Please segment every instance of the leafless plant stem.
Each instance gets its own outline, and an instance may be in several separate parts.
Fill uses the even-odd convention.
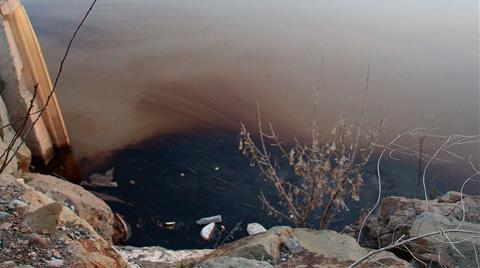
[[[443,230],[432,232],[431,232],[410,238],[387,246],[370,252],[359,259],[349,266],[348,268],[352,268],[356,267],[366,260],[376,255],[381,252],[386,251],[387,251],[394,248],[399,247],[417,240],[427,237],[437,235],[444,235],[447,233],[453,233],[476,234],[480,234],[480,232],[471,231],[467,230],[451,229],[447,229],[449,230]]]

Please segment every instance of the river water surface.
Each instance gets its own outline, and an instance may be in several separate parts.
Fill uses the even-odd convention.
[[[396,130],[415,126],[426,117],[435,116],[439,121],[437,125],[450,132],[477,133],[479,121],[478,60],[478,1],[467,0],[387,1],[265,0],[181,0],[136,0],[100,0],[75,43],[58,90],[58,94],[77,153],[82,156],[136,142],[158,133],[173,133],[205,127],[237,128],[240,121],[255,120],[255,101],[261,100],[266,118],[295,135],[306,129],[311,120],[312,97],[317,89],[317,81],[321,76],[321,117],[330,120],[340,114],[356,114],[360,109],[367,64],[371,64],[371,81],[368,96],[369,111],[372,116],[381,115]],[[41,43],[51,72],[55,72],[69,37],[90,3],[84,0],[24,0]],[[324,59],[323,72],[321,66],[322,54]]]
[[[238,221],[257,220],[271,225],[276,223],[256,210],[256,196],[263,180],[257,177],[258,171],[248,168],[248,162],[236,150],[236,136],[241,120],[252,126],[256,120],[256,101],[261,103],[263,117],[271,121],[283,136],[304,137],[312,120],[313,97],[319,92],[318,115],[327,132],[340,114],[356,120],[361,109],[367,68],[370,64],[370,81],[367,93],[367,117],[372,121],[379,116],[386,120],[384,141],[389,140],[403,129],[413,128],[426,121],[439,128],[439,133],[479,134],[479,60],[478,1],[418,0],[395,1],[309,0],[135,0],[103,0],[98,2],[74,44],[57,91],[75,151],[80,158],[93,158],[102,152],[114,152],[112,158],[96,170],[104,171],[114,165],[120,181],[135,178],[138,182],[133,191],[125,182],[118,189],[105,191],[121,197],[134,206],[113,204],[114,208],[125,214],[135,230],[132,244],[162,244],[177,248],[202,246],[198,239],[188,240],[199,230],[189,226],[195,217],[215,212],[226,213],[230,229]],[[23,0],[40,41],[51,73],[55,73],[69,38],[90,3],[84,0]],[[391,194],[408,192],[408,186],[396,191],[394,181],[410,180],[414,184],[416,173],[397,163],[387,170],[393,174]],[[153,226],[160,219],[187,222],[180,233],[170,234]],[[444,190],[457,189],[464,174],[455,173],[459,179],[447,172],[442,175],[455,182],[442,186]],[[225,174],[216,174],[228,182],[212,182],[211,168],[217,164]],[[242,204],[227,204],[228,196],[213,196],[229,194]],[[197,170],[187,178],[178,176],[189,168]],[[375,187],[370,189],[366,203],[374,199]],[[466,149],[478,153],[478,146]],[[147,214],[155,215],[149,220]]]

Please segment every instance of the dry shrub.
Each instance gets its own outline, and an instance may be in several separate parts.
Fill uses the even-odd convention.
[[[374,145],[378,136],[378,131],[382,124],[382,120],[371,130],[365,132],[362,128],[362,123],[353,124],[344,118],[339,119],[328,136],[323,138],[321,134],[321,129],[316,120],[313,121],[310,140],[303,144],[297,140],[290,147],[280,140],[269,122],[269,133],[264,132],[259,111],[258,116],[258,141],[254,140],[244,124],[241,125],[239,149],[246,155],[251,157],[251,165],[258,167],[275,190],[280,202],[274,202],[266,197],[261,190],[260,195],[261,201],[268,214],[283,219],[293,222],[297,227],[306,227],[320,211],[322,216],[315,218],[315,223],[321,229],[326,228],[333,211],[347,208],[345,200],[350,197],[355,200],[359,201],[359,190],[363,182],[362,173],[374,150]],[[280,175],[280,166],[279,162],[286,163],[294,175],[288,176]]]

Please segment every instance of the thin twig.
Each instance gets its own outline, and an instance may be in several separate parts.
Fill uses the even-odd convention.
[[[370,252],[359,259],[349,266],[348,268],[353,268],[359,265],[367,259],[381,252],[389,250],[406,244],[423,238],[444,233],[448,233],[453,232],[469,234],[480,234],[480,232],[471,231],[467,230],[449,229],[448,230],[438,231],[428,233],[407,239],[402,241],[395,244],[392,244],[387,246]]]
[[[9,156],[13,147],[16,143],[25,127],[28,122],[29,117],[25,117],[24,120],[16,132],[14,136],[5,150],[0,157],[0,159],[5,158],[0,168],[0,173],[4,173],[3,172],[7,167],[10,163],[9,158]],[[30,114],[31,110],[33,109],[38,91],[38,83],[36,83],[34,87],[33,94],[30,101],[26,114]],[[18,147],[17,149],[12,155],[12,159],[15,157],[18,150]]]

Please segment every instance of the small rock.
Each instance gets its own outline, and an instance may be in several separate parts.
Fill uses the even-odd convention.
[[[32,231],[32,229],[27,224],[23,223],[21,223],[19,227],[20,227],[20,232],[25,233],[31,233]]]
[[[206,225],[212,223],[218,223],[222,222],[222,218],[221,215],[216,215],[214,216],[202,218],[196,221],[196,224],[199,225]]]
[[[11,201],[8,206],[10,209],[15,210],[20,208],[24,208],[28,206],[28,204],[20,200],[16,199],[12,201]]]
[[[300,243],[297,239],[293,238],[289,238],[285,243],[285,247],[293,254],[295,254],[301,252],[302,250]]]
[[[61,253],[59,251],[54,249],[54,250],[51,251],[52,256],[57,259],[61,259],[62,257]]]
[[[12,227],[12,224],[7,222],[6,223],[0,224],[0,230],[4,230],[8,229]]]
[[[12,214],[2,211],[0,211],[0,220],[4,220],[9,218],[13,216]]]
[[[35,232],[45,232],[50,233],[56,231],[56,228],[60,220],[59,218],[62,211],[64,207],[61,203],[55,202],[41,207],[34,211],[30,213],[26,216],[25,223]]]
[[[49,261],[48,261],[45,267],[48,268],[59,268],[63,267],[64,261],[60,259],[55,259],[53,258]]]
[[[254,235],[260,233],[262,233],[267,231],[261,224],[257,223],[251,223],[247,225],[247,233],[250,235]]]
[[[215,222],[212,222],[207,225],[203,227],[200,233],[202,239],[207,240],[207,241],[211,239],[215,229]]]
[[[29,242],[31,244],[40,247],[44,248],[47,247],[47,240],[42,236],[36,233],[31,233],[33,234],[29,234],[25,237]]]
[[[0,264],[0,268],[16,268],[17,266],[17,264],[13,261],[6,261],[1,263]]]
[[[450,191],[438,198],[438,202],[441,203],[454,203],[460,201],[462,197],[462,194],[458,192]]]

